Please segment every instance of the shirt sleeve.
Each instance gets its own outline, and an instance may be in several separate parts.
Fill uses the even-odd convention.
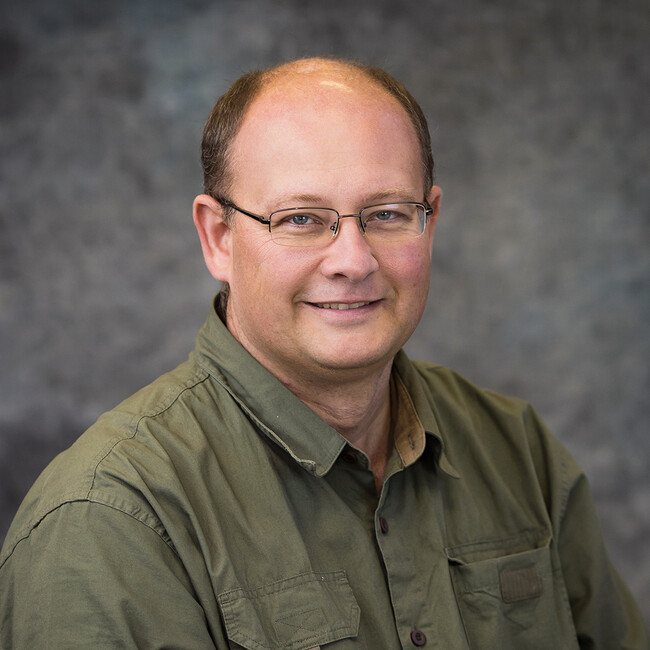
[[[208,650],[215,647],[203,610],[196,597],[190,580],[173,548],[146,524],[115,508],[91,502],[80,501],[64,504],[49,514],[17,545],[0,570],[0,647],[27,650],[46,647],[54,649],[175,648]]]
[[[611,563],[605,546],[588,480],[570,458],[569,465],[575,468],[568,473],[572,478],[558,536],[558,548],[565,582],[580,647],[585,649],[604,648],[619,648],[623,650],[648,650],[649,646],[647,632],[639,610],[628,589]]]

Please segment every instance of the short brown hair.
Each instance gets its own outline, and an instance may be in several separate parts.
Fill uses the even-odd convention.
[[[218,99],[211,112],[204,129],[201,150],[201,158],[204,175],[204,191],[217,200],[225,198],[228,194],[231,179],[229,161],[230,146],[240,127],[246,111],[260,92],[281,68],[292,63],[263,70],[252,71],[242,76]],[[402,84],[382,69],[353,61],[330,58],[321,60],[338,64],[360,73],[386,91],[402,105],[414,127],[421,151],[425,191],[433,185],[434,167],[429,130],[423,111],[415,99]]]

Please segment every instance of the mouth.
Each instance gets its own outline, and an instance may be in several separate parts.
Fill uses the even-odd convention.
[[[371,304],[370,300],[365,302],[345,303],[311,303],[319,308],[326,309],[340,310],[344,310],[357,309]]]

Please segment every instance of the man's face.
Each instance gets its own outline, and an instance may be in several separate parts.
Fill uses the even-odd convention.
[[[362,235],[356,219],[342,219],[337,237],[323,248],[293,248],[272,242],[267,227],[240,213],[235,213],[229,239],[229,262],[221,279],[231,284],[226,320],[233,335],[270,371],[288,384],[331,380],[331,370],[370,374],[385,368],[416,327],[425,306],[429,283],[431,243],[440,190],[424,188],[419,145],[404,109],[386,93],[359,79],[350,81],[326,74],[277,82],[253,102],[232,145],[233,184],[229,198],[243,209],[265,216],[278,209],[303,206],[336,208],[340,214],[356,213],[363,207],[377,203],[428,200],[436,211],[423,236],[406,242],[374,244]]]

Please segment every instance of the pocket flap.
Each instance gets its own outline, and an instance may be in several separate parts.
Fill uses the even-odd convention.
[[[360,611],[344,571],[327,573],[306,573],[251,590],[237,589],[219,595],[218,600],[229,639],[250,650],[269,649],[304,650],[345,638],[354,637],[358,634]]]

